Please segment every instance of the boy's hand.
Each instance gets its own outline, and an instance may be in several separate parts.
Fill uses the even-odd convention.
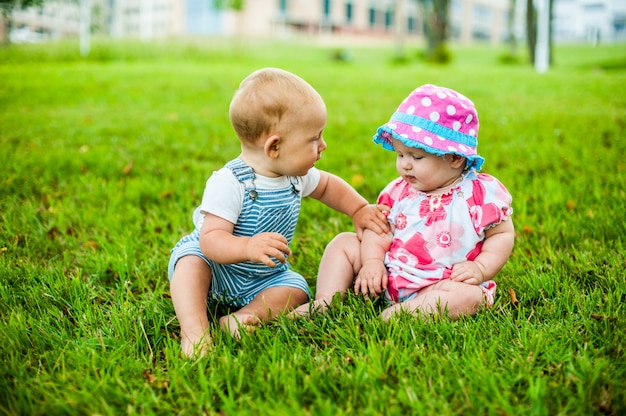
[[[468,284],[477,285],[481,284],[484,280],[484,275],[482,271],[479,267],[477,263],[473,261],[466,261],[461,263],[455,264],[452,268],[452,272],[450,276],[450,280],[467,283]]]
[[[354,284],[354,290],[355,294],[361,293],[367,297],[375,298],[387,288],[387,284],[388,278],[386,268],[382,261],[373,259],[371,260],[366,260],[358,274]]]
[[[385,235],[391,230],[385,213],[389,211],[389,207],[382,205],[368,204],[357,210],[353,216],[353,220],[358,240],[361,240],[364,229],[368,229],[380,235]]]
[[[252,262],[261,263],[269,267],[274,268],[276,265],[272,258],[276,259],[283,264],[287,261],[287,256],[291,255],[291,251],[288,245],[287,239],[281,233],[265,232],[256,235],[248,239],[245,249],[247,258]]]

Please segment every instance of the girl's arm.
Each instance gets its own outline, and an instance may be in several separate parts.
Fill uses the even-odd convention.
[[[472,261],[468,261],[454,265],[450,279],[453,280],[477,285],[494,277],[504,265],[511,254],[514,242],[514,227],[512,219],[510,218],[497,225],[486,230],[485,233],[485,239],[480,254]]]
[[[387,271],[384,262],[384,257],[390,246],[392,241],[392,236],[391,232],[384,235],[377,234],[370,230],[365,230],[361,244],[361,262],[362,266],[354,282],[354,288],[355,294],[361,293],[367,296],[376,297],[386,289],[388,280]]]

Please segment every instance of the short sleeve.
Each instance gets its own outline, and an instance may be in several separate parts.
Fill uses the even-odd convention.
[[[471,195],[467,200],[474,228],[478,234],[481,234],[487,229],[496,225],[510,218],[513,212],[512,205],[512,197],[503,184],[493,176],[486,174],[477,174],[477,178],[471,181]]]
[[[377,204],[381,205],[385,205],[391,208],[394,206],[395,202],[403,198],[408,194],[407,183],[401,178],[397,178],[397,179],[388,184],[380,193],[377,200]]]
[[[306,176],[301,177],[302,183],[302,196],[305,197],[309,196],[317,187],[320,181],[320,171],[316,168],[311,168],[308,172]]]
[[[211,175],[206,183],[201,205],[195,210],[193,219],[196,228],[201,228],[204,216],[208,213],[218,216],[234,224],[236,224],[240,214],[242,205],[244,191],[241,184],[228,168],[222,168]]]

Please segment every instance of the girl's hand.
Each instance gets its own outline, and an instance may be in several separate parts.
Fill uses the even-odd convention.
[[[387,271],[383,261],[377,260],[367,260],[363,265],[355,280],[354,289],[355,294],[361,293],[366,297],[370,297],[375,298],[387,288],[387,282],[388,280]]]
[[[283,264],[287,261],[287,256],[292,255],[286,238],[282,234],[273,232],[266,232],[255,235],[248,240],[245,249],[248,260],[257,263],[261,263],[272,268],[276,267],[276,263],[271,259],[274,258]]]
[[[468,284],[477,285],[481,284],[484,280],[484,274],[477,262],[471,261],[466,261],[461,263],[455,264],[452,268],[452,272],[450,276],[450,280],[467,283]]]

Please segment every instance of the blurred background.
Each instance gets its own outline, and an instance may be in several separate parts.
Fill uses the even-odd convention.
[[[36,43],[79,37],[82,55],[88,54],[91,37],[149,40],[197,37],[228,38],[312,38],[334,45],[362,43],[367,45],[384,42],[395,43],[398,54],[403,54],[404,44],[424,44],[426,58],[443,63],[450,58],[445,42],[463,45],[484,44],[509,46],[513,56],[519,47],[527,51],[532,63],[536,63],[536,53],[548,60],[553,42],[598,44],[626,41],[626,0],[2,0],[0,4],[2,15],[0,23],[0,38],[5,45],[12,43]]]

